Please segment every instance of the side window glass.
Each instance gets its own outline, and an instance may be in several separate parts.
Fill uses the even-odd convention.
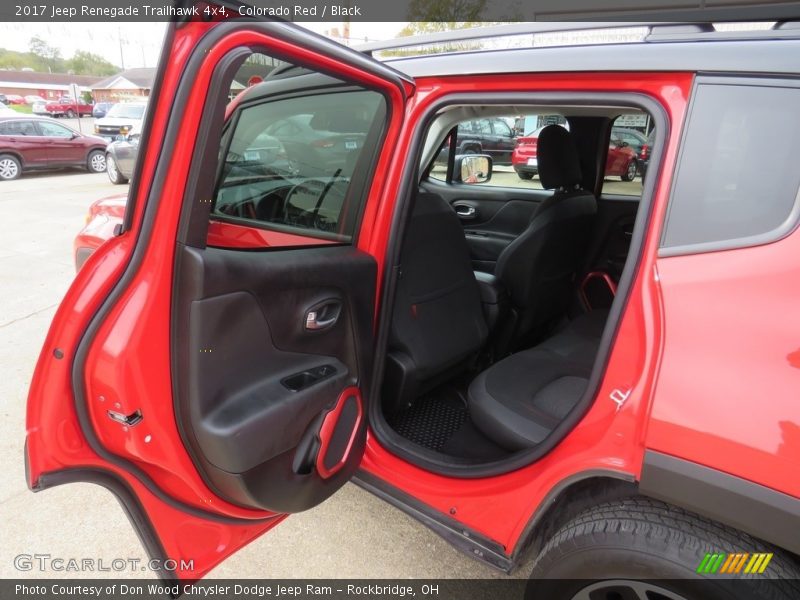
[[[492,133],[491,126],[489,121],[484,119],[476,122],[477,125],[476,132],[482,135],[491,135]]]
[[[512,137],[512,133],[511,129],[504,121],[500,120],[496,120],[492,123],[494,130],[495,134],[500,136],[509,138]]]
[[[41,132],[41,135],[49,137],[71,138],[73,136],[73,132],[63,126],[45,121],[39,121],[38,125]]]
[[[260,84],[266,92],[262,101],[255,100],[239,109],[231,118],[227,147],[223,152],[222,167],[215,194],[212,217],[241,219],[258,226],[343,242],[351,242],[365,190],[362,185],[364,178],[355,172],[361,156],[374,154],[379,143],[378,134],[386,116],[385,101],[379,93],[362,89],[277,98],[267,92],[270,81]]]
[[[685,252],[746,246],[771,241],[788,232],[796,220],[800,171],[796,164],[800,125],[796,110],[800,103],[800,88],[778,86],[771,82],[768,86],[711,84],[698,85],[672,191],[662,249],[686,247]]]

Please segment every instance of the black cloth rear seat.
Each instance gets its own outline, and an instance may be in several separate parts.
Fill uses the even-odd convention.
[[[471,383],[468,392],[470,416],[475,426],[496,443],[511,451],[530,448],[542,442],[576,404],[586,389],[609,311],[595,310],[575,319],[560,332],[534,348],[516,353],[498,362],[482,373]]]

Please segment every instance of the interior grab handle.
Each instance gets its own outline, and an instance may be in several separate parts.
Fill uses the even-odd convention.
[[[466,205],[455,205],[455,211],[459,218],[464,219],[474,219],[477,213],[475,207]]]
[[[317,331],[329,328],[336,324],[341,313],[341,301],[337,299],[325,301],[316,305],[307,311],[305,318],[305,330]]]

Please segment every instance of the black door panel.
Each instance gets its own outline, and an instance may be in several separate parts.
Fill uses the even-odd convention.
[[[460,217],[470,250],[474,269],[492,273],[499,255],[527,226],[534,211],[542,200],[550,195],[549,191],[523,188],[497,187],[488,185],[449,185],[431,180],[422,183],[423,190],[441,195],[457,212],[464,212],[463,208],[468,207],[475,208],[468,218]]]
[[[183,436],[202,475],[221,496],[236,504],[282,512],[295,512],[315,505],[338,489],[357,468],[366,432],[366,419],[350,420],[350,430],[357,424],[350,460],[338,471],[323,477],[316,468],[321,444],[321,423],[339,401],[354,403],[341,395],[355,386],[366,391],[369,385],[356,374],[370,374],[376,264],[371,256],[348,247],[328,247],[259,252],[209,248],[202,250],[182,246],[174,308],[176,327],[173,337],[173,354],[176,358],[176,412]],[[309,312],[328,326],[322,329],[309,328]],[[349,440],[349,431],[337,435]]]
[[[608,273],[614,281],[619,281],[625,262],[627,258],[640,200],[639,196],[615,196],[605,195],[598,200],[598,212],[596,220],[595,233],[592,240],[587,257],[586,272],[599,271]]]

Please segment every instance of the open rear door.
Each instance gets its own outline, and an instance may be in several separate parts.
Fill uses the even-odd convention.
[[[236,20],[211,23],[189,22],[171,25],[149,107],[122,230],[90,257],[59,308],[41,354],[29,394],[26,453],[28,484],[35,491],[67,482],[92,480],[117,494],[152,558],[161,560],[161,576],[194,580],[291,513],[315,506],[339,489],[358,468],[365,444],[378,270],[375,257],[359,248],[359,235],[382,203],[393,201],[377,174],[386,172],[401,129],[406,99],[414,83],[374,60],[287,23]]]

